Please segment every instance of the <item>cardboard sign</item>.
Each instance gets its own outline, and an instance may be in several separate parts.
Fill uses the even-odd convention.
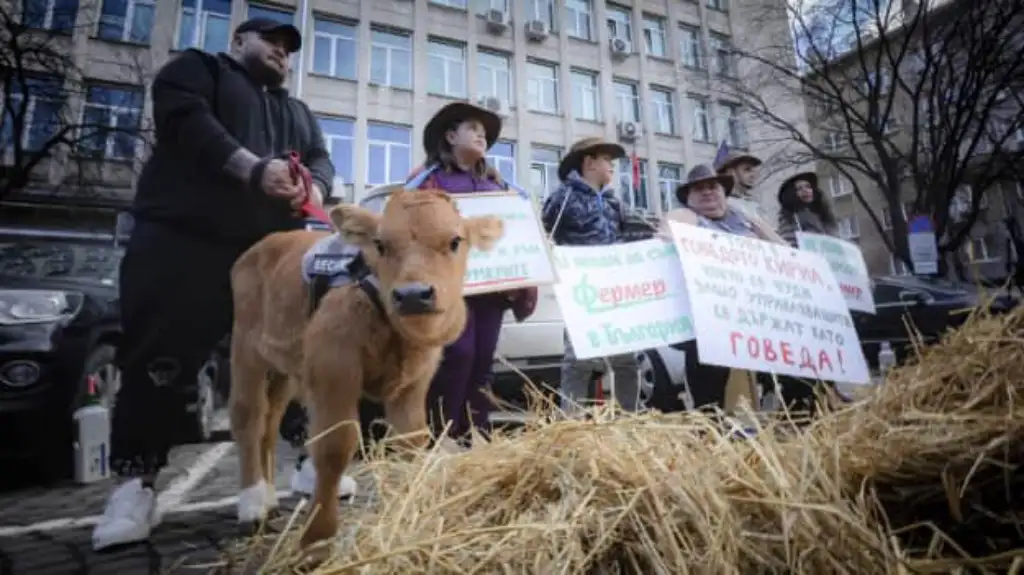
[[[669,222],[683,269],[696,331],[699,358],[703,363],[824,380],[865,384],[870,381],[869,371],[845,299],[828,263],[816,254],[763,241],[674,222]]]
[[[503,236],[490,251],[471,250],[464,288],[465,295],[506,291],[519,288],[553,284],[557,279],[550,248],[533,203],[515,193],[500,192],[461,195],[453,196],[463,217],[491,215],[502,219],[505,227]]]
[[[856,244],[832,236],[802,232],[797,232],[796,236],[800,249],[820,255],[828,262],[850,309],[872,314],[876,312],[873,297],[871,282],[861,250]]]
[[[676,249],[672,244],[657,239],[623,244],[598,246],[559,246],[554,248],[554,260],[560,282],[553,288],[576,356],[583,359],[635,352],[690,340],[694,337],[693,324]]]

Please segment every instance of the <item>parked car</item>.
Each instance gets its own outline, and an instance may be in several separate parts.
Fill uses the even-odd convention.
[[[68,477],[71,467],[74,430],[71,415],[85,400],[88,379],[94,376],[101,401],[114,410],[121,379],[115,360],[121,336],[117,270],[123,253],[109,234],[29,234],[8,234],[0,236],[0,429],[7,440],[0,442],[0,458],[34,463],[50,478]],[[204,441],[212,430],[214,408],[214,383],[224,360],[215,353],[202,367],[192,409],[196,414],[194,429],[189,430],[190,439]]]
[[[974,286],[947,280],[912,276],[884,276],[873,279],[873,292],[876,309],[875,315],[851,310],[851,315],[869,368],[877,371],[879,353],[882,342],[889,342],[896,355],[898,365],[907,360],[913,352],[911,340],[906,324],[914,326],[926,343],[936,342],[948,329],[962,325],[971,311],[991,299],[990,308],[993,313],[1003,313],[1017,305],[1018,301],[1010,295],[980,290]],[[668,347],[638,353],[642,386],[648,394],[654,387],[667,384],[681,385],[685,380],[685,357],[684,352]]]

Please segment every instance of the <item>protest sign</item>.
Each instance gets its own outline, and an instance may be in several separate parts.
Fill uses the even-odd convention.
[[[875,310],[871,282],[861,250],[853,243],[830,236],[803,232],[797,232],[796,236],[800,249],[818,254],[828,262],[850,309],[874,314]]]
[[[504,235],[491,250],[486,252],[474,249],[470,253],[464,288],[465,295],[504,291],[518,288],[551,284],[557,280],[551,260],[550,249],[532,201],[517,194],[502,192],[460,195],[456,199],[460,213],[465,217],[491,215],[501,218],[504,223]]]
[[[582,359],[634,352],[689,340],[695,336],[678,257],[672,244],[656,239],[615,245],[591,246],[560,246],[554,248],[554,259],[560,282],[553,287],[576,356]]]
[[[846,302],[828,263],[816,254],[758,240],[670,221],[683,270],[695,326],[700,360],[704,363],[816,379],[867,384],[871,379]]]

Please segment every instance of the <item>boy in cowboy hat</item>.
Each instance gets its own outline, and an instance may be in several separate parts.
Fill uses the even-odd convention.
[[[453,439],[465,439],[472,428],[486,434],[490,427],[489,416],[493,407],[483,391],[490,378],[494,356],[505,312],[511,308],[517,321],[522,321],[532,313],[537,301],[537,290],[533,287],[510,292],[490,293],[466,297],[467,324],[459,339],[448,347],[432,382],[428,399],[435,433],[444,428],[444,419],[452,420],[447,434]],[[498,170],[486,163],[486,152],[498,139],[502,126],[501,117],[487,110],[464,102],[455,102],[445,106],[433,116],[424,129],[423,143],[427,158],[424,166],[415,171],[405,188],[440,189],[452,194],[501,191],[512,188],[523,196],[524,191],[503,181]]]
[[[734,207],[752,215],[760,217],[763,215],[759,205],[753,194],[753,188],[757,179],[758,169],[762,164],[762,160],[753,155],[740,153],[731,153],[717,169],[718,174],[731,176],[734,182],[728,202]]]
[[[626,155],[625,150],[617,144],[607,142],[599,138],[586,138],[574,144],[559,165],[558,175],[562,183],[545,201],[542,212],[542,220],[546,230],[557,245],[608,245],[621,242],[624,229],[625,209],[611,186],[615,172],[614,161]],[[565,337],[565,353],[562,365],[561,383],[562,409],[568,413],[579,410],[579,404],[589,396],[591,376],[598,366],[589,360],[577,360],[567,331]],[[638,398],[638,382],[635,356],[631,353],[608,357],[615,379],[616,399],[626,410],[636,410]]]

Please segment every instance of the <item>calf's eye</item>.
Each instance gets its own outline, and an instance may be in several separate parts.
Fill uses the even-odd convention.
[[[449,247],[452,253],[457,252],[462,242],[463,238],[456,236],[451,241]]]

